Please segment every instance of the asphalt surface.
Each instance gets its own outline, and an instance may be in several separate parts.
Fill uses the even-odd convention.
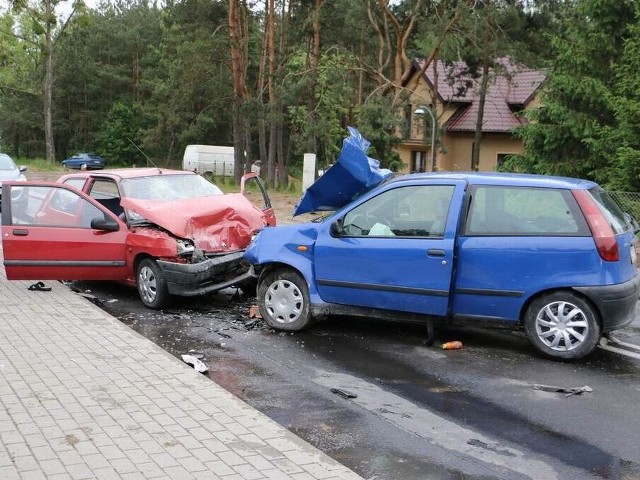
[[[380,479],[410,478],[495,478],[506,479],[533,478],[640,478],[640,407],[636,401],[639,388],[640,359],[600,350],[583,362],[561,363],[539,358],[521,332],[504,330],[452,329],[439,332],[438,341],[461,340],[462,350],[447,351],[425,345],[424,328],[412,325],[340,318],[318,324],[305,333],[285,334],[270,329],[249,314],[253,301],[230,290],[221,295],[179,302],[163,312],[154,312],[140,306],[135,290],[120,285],[92,282],[74,285],[128,325],[176,356],[191,350],[202,352],[212,380],[364,477]],[[594,391],[573,396],[534,389],[535,384],[570,387],[589,386]],[[618,335],[622,339],[640,345],[640,326],[637,321]]]

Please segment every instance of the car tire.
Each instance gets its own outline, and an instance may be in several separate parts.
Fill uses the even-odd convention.
[[[529,340],[533,346],[547,357],[558,360],[575,360],[583,358],[591,353],[597,345],[601,337],[601,328],[597,311],[590,303],[581,297],[569,291],[562,291],[544,295],[534,300],[527,309],[524,321],[525,331]]]
[[[170,301],[165,279],[163,273],[155,260],[148,258],[144,258],[138,265],[136,275],[136,283],[139,295],[144,305],[153,309],[159,309],[165,306]]]
[[[274,329],[286,331],[297,331],[307,328],[312,322],[308,289],[306,282],[299,274],[291,270],[275,270],[259,280],[257,298],[261,315],[268,325]]]

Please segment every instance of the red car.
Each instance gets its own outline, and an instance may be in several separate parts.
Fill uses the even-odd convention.
[[[194,172],[153,168],[132,168],[73,173],[63,176],[55,183],[27,182],[11,182],[2,184],[2,241],[7,278],[14,280],[36,279],[117,280],[136,286],[143,303],[150,308],[160,308],[166,305],[172,295],[195,296],[234,286],[255,292],[255,284],[242,257],[253,236],[265,226],[275,226],[276,220],[267,193],[259,177],[252,172],[242,178],[241,193],[224,194],[217,186]],[[28,201],[19,202],[11,199],[24,198]]]

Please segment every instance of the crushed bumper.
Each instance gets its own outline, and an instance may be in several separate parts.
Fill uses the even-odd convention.
[[[218,291],[231,286],[238,285],[252,278],[249,266],[242,261],[244,252],[240,251],[213,258],[209,258],[201,262],[192,264],[184,264],[160,260],[156,261],[163,272],[169,294],[183,296],[196,296]]]
[[[613,285],[589,287],[574,287],[575,290],[584,294],[595,304],[601,314],[602,322],[602,329],[604,333],[623,328],[629,325],[635,319],[636,311],[636,304],[640,295],[640,276],[635,276],[634,278],[624,283]]]

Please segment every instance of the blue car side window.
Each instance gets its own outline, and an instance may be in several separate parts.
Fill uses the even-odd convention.
[[[342,223],[341,235],[345,236],[406,237],[432,237],[441,238],[444,234],[445,226],[451,200],[455,187],[450,185],[421,185],[402,187],[388,190],[359,205],[346,214]]]
[[[471,235],[545,236],[583,236],[588,234],[589,230],[570,191],[559,189],[503,186],[480,186],[474,190],[468,216],[465,234]]]

